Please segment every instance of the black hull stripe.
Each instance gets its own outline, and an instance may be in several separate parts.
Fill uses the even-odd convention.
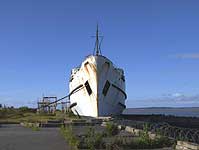
[[[120,88],[117,86],[113,84],[112,85],[113,87],[117,89],[124,94],[126,100],[127,96],[126,93]],[[80,85],[70,92],[69,96],[71,96],[74,92],[84,86],[82,84]]]
[[[126,105],[125,105],[120,102],[118,104],[123,107],[126,108]]]
[[[69,95],[70,96],[76,92],[78,90],[83,87],[83,84],[80,85],[71,91]]]
[[[124,94],[126,100],[127,96],[126,93],[120,88],[117,86],[113,84],[112,85],[113,87],[117,89]]]

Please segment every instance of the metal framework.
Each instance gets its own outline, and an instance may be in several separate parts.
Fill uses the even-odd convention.
[[[57,105],[57,103],[49,104],[53,101],[57,101],[57,97],[51,97],[47,96],[49,97],[43,97],[42,100],[37,103],[38,105],[38,110],[36,110],[40,113],[42,112],[49,113],[55,113]]]
[[[62,106],[62,111],[65,112],[69,110],[73,104],[70,104],[70,96],[76,92],[82,89],[83,88],[85,87],[81,84],[67,95],[59,99],[56,98],[58,97],[43,97],[42,101],[38,102],[38,112],[44,112],[51,113],[55,113],[56,108],[58,104],[61,104]],[[66,101],[65,102],[61,100],[63,100],[66,99]]]

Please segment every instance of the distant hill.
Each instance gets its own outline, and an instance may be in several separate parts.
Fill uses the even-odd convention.
[[[170,115],[177,116],[184,116],[195,117],[199,117],[199,107],[148,107],[146,108],[128,108],[123,111],[123,114],[138,114],[143,115],[141,114],[145,115],[158,114]]]

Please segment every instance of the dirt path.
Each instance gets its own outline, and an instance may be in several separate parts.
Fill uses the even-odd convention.
[[[19,125],[1,125],[0,130],[0,150],[65,150],[69,149],[67,146],[65,141],[59,132],[59,128],[43,128],[39,131],[32,131],[31,129],[22,127]]]

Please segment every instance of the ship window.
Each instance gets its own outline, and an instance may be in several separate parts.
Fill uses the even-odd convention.
[[[110,82],[107,80],[105,85],[103,89],[103,93],[105,97],[106,96],[109,88],[110,86]]]
[[[121,77],[121,78],[125,83],[125,78],[123,74]]]
[[[69,81],[72,82],[73,78],[73,76],[71,76]]]
[[[89,62],[87,62],[84,64],[85,66],[89,64]]]
[[[85,85],[86,89],[89,95],[93,94],[92,93],[91,87],[90,86],[87,80],[85,83]]]

